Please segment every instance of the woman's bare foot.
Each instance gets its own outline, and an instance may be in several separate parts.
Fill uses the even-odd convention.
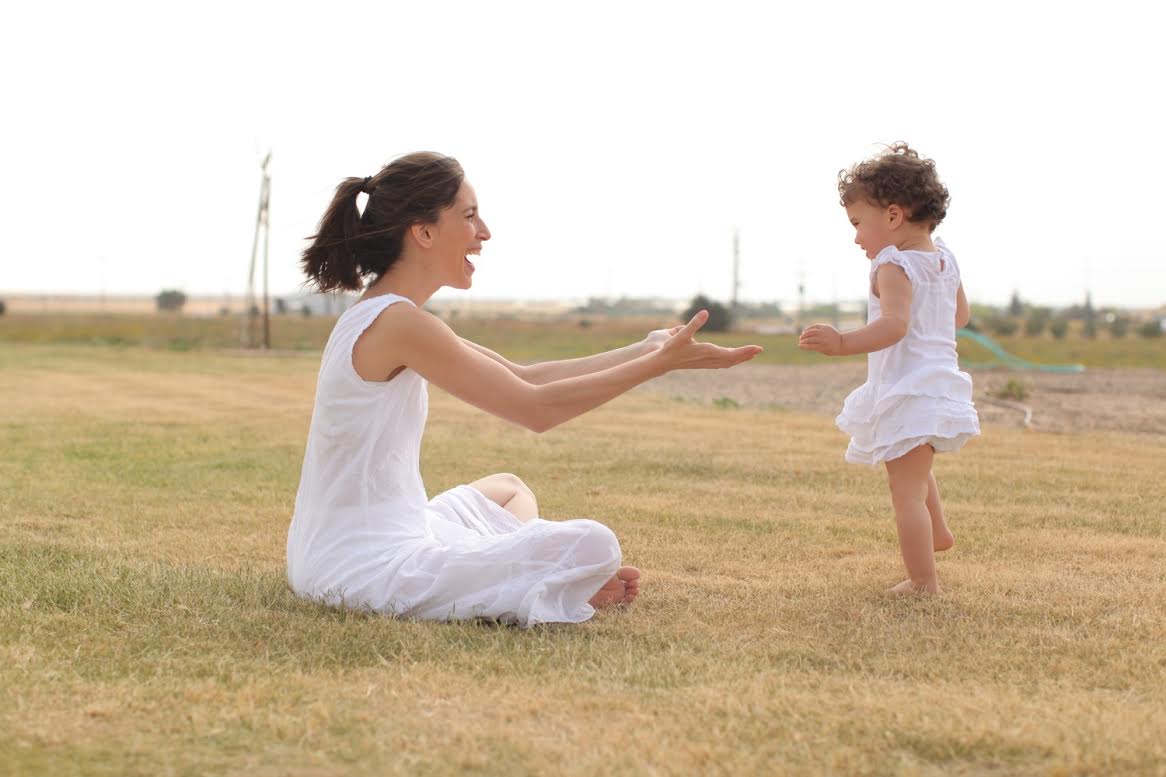
[[[895,594],[937,594],[941,592],[937,581],[921,585],[916,585],[911,579],[907,579],[889,589],[889,592]]]
[[[933,531],[934,551],[939,552],[950,550],[955,544],[955,538],[951,531],[945,526],[938,530],[933,527]]]
[[[619,604],[630,604],[638,596],[640,572],[636,567],[625,566],[620,568],[614,576],[589,600],[589,604],[596,608],[604,607]]]

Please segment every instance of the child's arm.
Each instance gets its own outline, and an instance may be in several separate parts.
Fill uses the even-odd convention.
[[[912,297],[911,285],[903,269],[893,264],[884,264],[877,269],[875,279],[876,294],[880,301],[881,315],[877,320],[857,330],[841,333],[828,325],[816,324],[806,328],[799,337],[799,347],[806,350],[813,350],[828,355],[849,355],[869,353],[883,349],[895,344],[905,336],[908,330]]]
[[[961,281],[957,294],[957,307],[955,321],[956,328],[957,330],[966,326],[970,320],[970,309]]]

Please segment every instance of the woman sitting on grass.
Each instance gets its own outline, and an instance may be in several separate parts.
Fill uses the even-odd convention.
[[[423,619],[488,618],[525,626],[546,622],[584,622],[598,607],[634,601],[639,591],[639,570],[621,564],[619,543],[609,528],[590,520],[547,521],[540,518],[534,493],[514,474],[494,474],[427,499],[419,470],[419,449],[428,407],[428,382],[487,412],[540,433],[599,406],[650,379],[676,369],[729,367],[753,358],[761,349],[755,345],[729,349],[692,339],[708,317],[704,310],[682,327],[652,333],[640,343],[586,358],[521,366],[461,337],[421,307],[440,287],[470,288],[475,267],[471,260],[490,237],[473,190],[456,160],[430,152],[401,156],[374,176],[342,181],[302,261],[305,272],[320,290],[364,290],[360,300],[339,318],[325,348],[300,484],[288,539],[288,579],[296,594],[331,604]],[[356,202],[360,193],[369,195],[362,214]]]

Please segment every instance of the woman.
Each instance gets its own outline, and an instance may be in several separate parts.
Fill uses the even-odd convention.
[[[639,570],[620,564],[620,546],[609,528],[590,520],[548,521],[539,518],[534,494],[513,474],[493,475],[427,499],[418,465],[429,381],[480,409],[540,433],[602,404],[649,379],[674,369],[728,367],[750,359],[762,350],[755,346],[728,349],[692,339],[708,315],[702,311],[685,326],[651,333],[643,342],[586,358],[521,366],[462,338],[420,306],[441,287],[470,288],[476,257],[490,234],[479,213],[475,194],[456,159],[426,152],[402,156],[369,178],[347,178],[338,188],[302,261],[305,272],[321,291],[365,289],[359,301],[341,315],[325,347],[299,490],[288,540],[288,579],[296,594],[334,604],[423,619],[489,618],[524,626],[545,622],[581,622],[593,616],[594,608],[633,601],[639,592]],[[362,214],[357,196],[369,194]]]

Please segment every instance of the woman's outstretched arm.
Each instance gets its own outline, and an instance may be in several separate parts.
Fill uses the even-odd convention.
[[[537,432],[545,431],[603,404],[647,380],[675,369],[730,367],[753,358],[761,349],[757,346],[730,348],[693,341],[692,336],[708,318],[704,311],[652,351],[598,371],[557,380],[539,385],[523,380],[500,363],[469,346],[438,318],[422,310],[397,304],[384,311],[357,342],[352,360],[359,375],[366,380],[384,380],[405,366],[451,394],[487,412]]]
[[[642,341],[601,353],[572,359],[549,361],[526,365],[518,364],[487,348],[464,338],[460,338],[465,345],[494,360],[525,381],[537,385],[541,385],[561,379],[594,373],[622,364],[654,351],[671,335],[680,330],[680,326],[667,330],[654,330]]]

